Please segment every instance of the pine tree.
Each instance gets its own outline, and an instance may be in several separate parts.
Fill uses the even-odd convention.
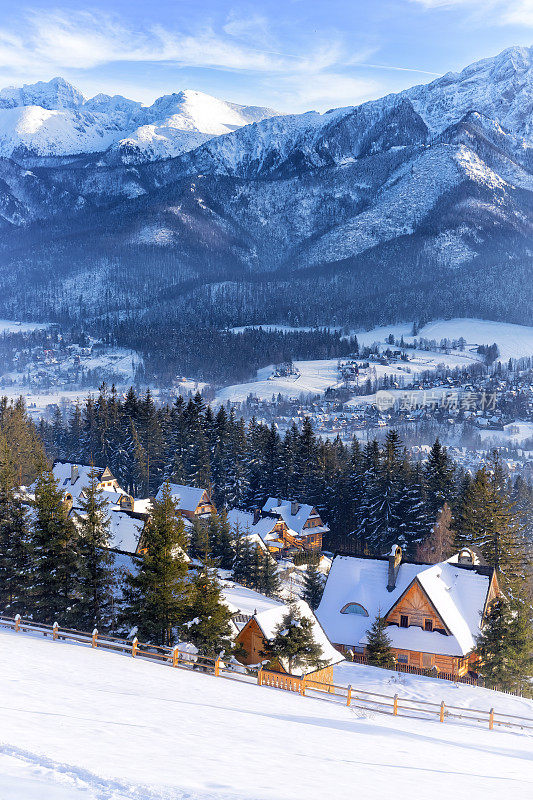
[[[136,574],[128,575],[126,579],[124,617],[127,623],[137,625],[139,637],[155,644],[171,645],[174,641],[176,627],[182,622],[187,594],[187,565],[183,556],[186,545],[183,520],[177,514],[176,507],[172,498],[170,486],[167,481],[163,486],[160,500],[152,500],[152,509],[151,518],[144,535],[144,542],[147,551]]]
[[[235,558],[233,572],[235,581],[250,586],[253,580],[253,575],[254,553],[252,548],[256,545],[252,546],[247,535],[239,530],[236,525],[235,534]]]
[[[232,615],[228,607],[224,602],[215,569],[209,564],[205,564],[197,572],[191,583],[189,599],[186,609],[186,621],[182,629],[182,637],[193,643],[197,647],[200,654],[213,658],[217,658],[222,653],[230,654],[233,649],[230,623]]]
[[[80,595],[79,588],[80,559],[79,536],[73,523],[68,517],[62,494],[51,470],[43,470],[37,480],[35,496],[35,519],[32,527],[30,543],[32,560],[30,574],[29,601],[31,605],[32,616],[36,621],[50,624],[56,621],[64,625],[71,625],[75,619]]]
[[[533,669],[533,641],[530,622],[527,618],[524,609],[512,604],[502,596],[493,603],[481,633],[476,642],[476,652],[481,660],[480,671],[487,683],[503,690],[520,690],[529,686]]]
[[[287,668],[287,672],[292,673],[296,669],[306,672],[312,667],[319,670],[324,664],[322,647],[314,638],[312,620],[300,612],[296,604],[291,604],[281,622],[276,626],[274,638],[268,642],[268,649],[265,656]]]
[[[281,584],[278,572],[278,568],[276,562],[268,552],[263,552],[263,561],[261,575],[261,592],[269,597],[278,597],[281,588]]]
[[[368,659],[368,663],[374,666],[388,668],[392,668],[394,664],[394,657],[391,648],[391,641],[386,631],[387,625],[385,618],[384,619],[379,612],[366,635],[366,654]]]
[[[426,463],[424,469],[427,497],[428,510],[433,520],[445,502],[451,503],[454,492],[454,466],[453,461],[449,456],[445,447],[442,446],[438,437],[431,449]]]
[[[28,575],[30,563],[29,534],[26,510],[14,490],[15,480],[5,442],[3,442],[0,470],[0,610],[9,615],[24,614],[26,610]]]
[[[113,607],[113,587],[114,581],[113,558],[108,549],[110,520],[108,514],[108,504],[104,497],[102,490],[98,488],[99,475],[97,470],[92,469],[89,474],[89,482],[79,500],[80,510],[78,514],[78,528],[80,535],[80,554],[81,558],[80,579],[80,600],[77,613],[77,623],[81,630],[88,630],[94,627],[104,629],[112,627]]]
[[[302,598],[306,601],[313,611],[317,608],[320,603],[324,589],[324,578],[318,569],[317,565],[312,562],[308,564],[305,576],[304,587]]]
[[[211,553],[218,566],[223,569],[230,570],[234,567],[235,553],[230,528],[226,512],[223,510],[219,517],[215,528],[210,528]]]

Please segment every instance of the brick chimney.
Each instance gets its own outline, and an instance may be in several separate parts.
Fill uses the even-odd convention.
[[[300,507],[300,504],[296,501],[291,501],[291,515],[294,516],[297,514]]]
[[[402,558],[402,551],[399,545],[396,544],[392,546],[388,559],[388,578],[387,589],[390,593],[395,589],[397,577]]]
[[[75,464],[71,464],[71,485],[73,485],[79,476],[79,470],[77,465]]]
[[[260,509],[256,509],[254,512],[253,519],[253,525],[256,525],[261,517],[261,511]]]

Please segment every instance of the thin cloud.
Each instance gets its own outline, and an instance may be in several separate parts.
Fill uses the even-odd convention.
[[[463,8],[468,11],[482,15],[483,21],[487,22],[487,16],[491,23],[499,26],[510,25],[533,27],[533,0],[410,0],[410,2],[415,3],[429,9],[444,9]]]

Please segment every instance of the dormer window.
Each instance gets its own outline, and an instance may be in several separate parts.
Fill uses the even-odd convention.
[[[340,613],[347,614],[354,614],[362,616],[368,617],[369,615],[366,609],[360,603],[352,602],[347,604],[342,608]]]

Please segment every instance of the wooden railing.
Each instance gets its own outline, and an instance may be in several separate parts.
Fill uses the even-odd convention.
[[[179,647],[163,647],[140,642],[135,638],[127,640],[100,633],[95,629],[90,633],[61,627],[57,624],[42,624],[17,617],[0,617],[0,627],[18,632],[39,633],[52,639],[84,644],[93,648],[102,648],[136,658],[144,658],[176,668],[187,669],[232,679],[255,682],[259,685],[341,703],[349,707],[396,716],[405,716],[438,720],[442,723],[446,721],[463,721],[467,723],[481,723],[493,730],[495,726],[522,731],[533,731],[533,719],[525,717],[497,712],[492,708],[487,711],[445,705],[444,701],[438,703],[367,691],[356,687],[318,682],[307,676],[301,677],[262,668],[256,670],[245,668],[237,662],[220,657],[216,659],[200,655]]]

